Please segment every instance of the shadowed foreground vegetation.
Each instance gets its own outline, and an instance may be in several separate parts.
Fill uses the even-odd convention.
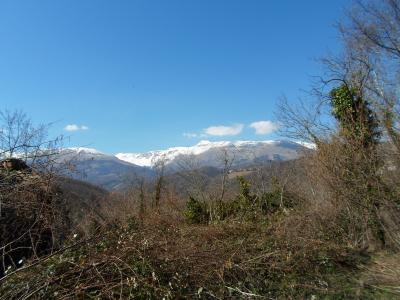
[[[11,269],[1,281],[1,299],[23,299],[30,298],[53,299],[107,298],[116,299],[167,299],[188,298],[211,299],[242,298],[351,299],[392,299],[399,296],[399,262],[396,249],[385,247],[374,240],[374,251],[356,242],[350,234],[354,225],[340,209],[316,207],[304,198],[291,193],[291,189],[299,188],[300,182],[286,187],[283,195],[278,187],[279,178],[274,179],[269,190],[259,198],[247,179],[239,177],[237,181],[238,191],[235,197],[203,203],[192,198],[187,202],[167,197],[163,198],[159,206],[146,205],[141,208],[137,190],[109,196],[103,208],[72,233],[62,247],[47,255],[27,263],[19,269]],[[291,166],[291,174],[295,179],[303,169]],[[313,159],[308,158],[295,164],[303,165]],[[288,166],[284,165],[278,174],[284,174]],[[155,196],[146,192],[145,197]]]

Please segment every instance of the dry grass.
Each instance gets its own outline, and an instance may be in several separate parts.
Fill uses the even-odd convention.
[[[393,298],[400,298],[400,255],[397,253],[392,253],[382,252],[374,257],[373,261],[367,266],[363,266],[363,274],[360,280],[363,285],[372,287],[375,289],[383,291],[388,293]]]
[[[325,227],[316,230],[317,224],[327,224],[327,220],[319,216],[298,211],[291,211],[274,215],[270,225],[258,222],[228,222],[211,225],[191,225],[184,223],[179,210],[167,203],[158,209],[148,209],[144,215],[124,219],[106,226],[90,240],[79,243],[68,249],[14,274],[3,281],[0,287],[1,299],[49,298],[66,299],[97,298],[108,299],[172,299],[183,298],[224,299],[228,298],[247,299],[257,298],[266,299],[303,299],[311,297],[357,299],[357,293],[360,289],[357,272],[358,266],[367,266],[368,258],[339,239],[324,235],[331,228]],[[360,295],[374,295],[376,285],[370,282]]]

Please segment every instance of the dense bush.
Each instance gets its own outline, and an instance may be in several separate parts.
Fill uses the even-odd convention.
[[[204,224],[208,223],[209,219],[209,212],[207,208],[206,204],[192,197],[191,196],[188,202],[187,202],[185,211],[183,213],[187,221],[192,224]]]
[[[191,197],[187,203],[183,214],[187,222],[191,224],[207,224],[213,221],[218,222],[229,219],[241,220],[246,221],[262,219],[267,220],[269,215],[292,208],[299,202],[299,197],[284,190],[281,190],[276,187],[272,187],[271,191],[262,193],[261,197],[251,192],[251,183],[245,178],[240,175],[237,179],[239,186],[238,194],[234,198],[223,201],[214,200],[207,203]]]

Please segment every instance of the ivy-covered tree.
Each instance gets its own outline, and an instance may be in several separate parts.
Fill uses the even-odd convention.
[[[379,127],[378,121],[375,114],[371,108],[369,102],[362,97],[361,93],[357,91],[357,89],[349,87],[348,85],[343,84],[340,86],[333,89],[330,93],[330,97],[333,115],[339,123],[341,136],[345,138],[347,142],[365,148],[369,148],[378,144],[381,134]]]
[[[341,146],[340,156],[338,156],[333,165],[333,169],[339,170],[340,178],[337,192],[345,197],[346,201],[350,201],[356,205],[352,208],[359,212],[357,217],[365,217],[364,233],[369,234],[367,229],[372,229],[376,239],[385,244],[385,239],[384,230],[381,224],[379,210],[382,201],[380,191],[386,189],[378,172],[383,162],[377,150],[381,135],[378,119],[371,107],[369,102],[363,97],[360,91],[344,84],[330,91],[330,97],[332,109],[332,113],[338,122],[340,127],[339,136],[345,141]]]

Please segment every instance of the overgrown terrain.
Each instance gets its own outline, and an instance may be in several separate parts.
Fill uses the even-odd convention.
[[[69,235],[62,246],[52,252],[26,263],[19,269],[11,268],[0,282],[2,299],[19,299],[32,298],[55,299],[87,298],[158,299],[194,298],[207,299],[245,298],[348,299],[394,299],[398,293],[399,275],[396,265],[398,261],[396,249],[386,248],[374,240],[375,250],[366,249],[365,244],[357,244],[349,233],[354,225],[340,209],[316,207],[305,198],[291,192],[300,184],[287,185],[282,193],[278,177],[273,180],[269,191],[259,196],[246,178],[240,177],[236,180],[237,192],[233,198],[203,202],[193,196],[186,202],[177,198],[163,198],[159,206],[149,205],[147,199],[155,196],[147,191],[144,196],[146,204],[142,207],[136,190],[120,195],[110,195],[104,207],[96,215],[89,214],[91,218]],[[291,176],[297,177],[295,166],[291,165]],[[278,173],[283,175],[288,166],[284,165]]]

